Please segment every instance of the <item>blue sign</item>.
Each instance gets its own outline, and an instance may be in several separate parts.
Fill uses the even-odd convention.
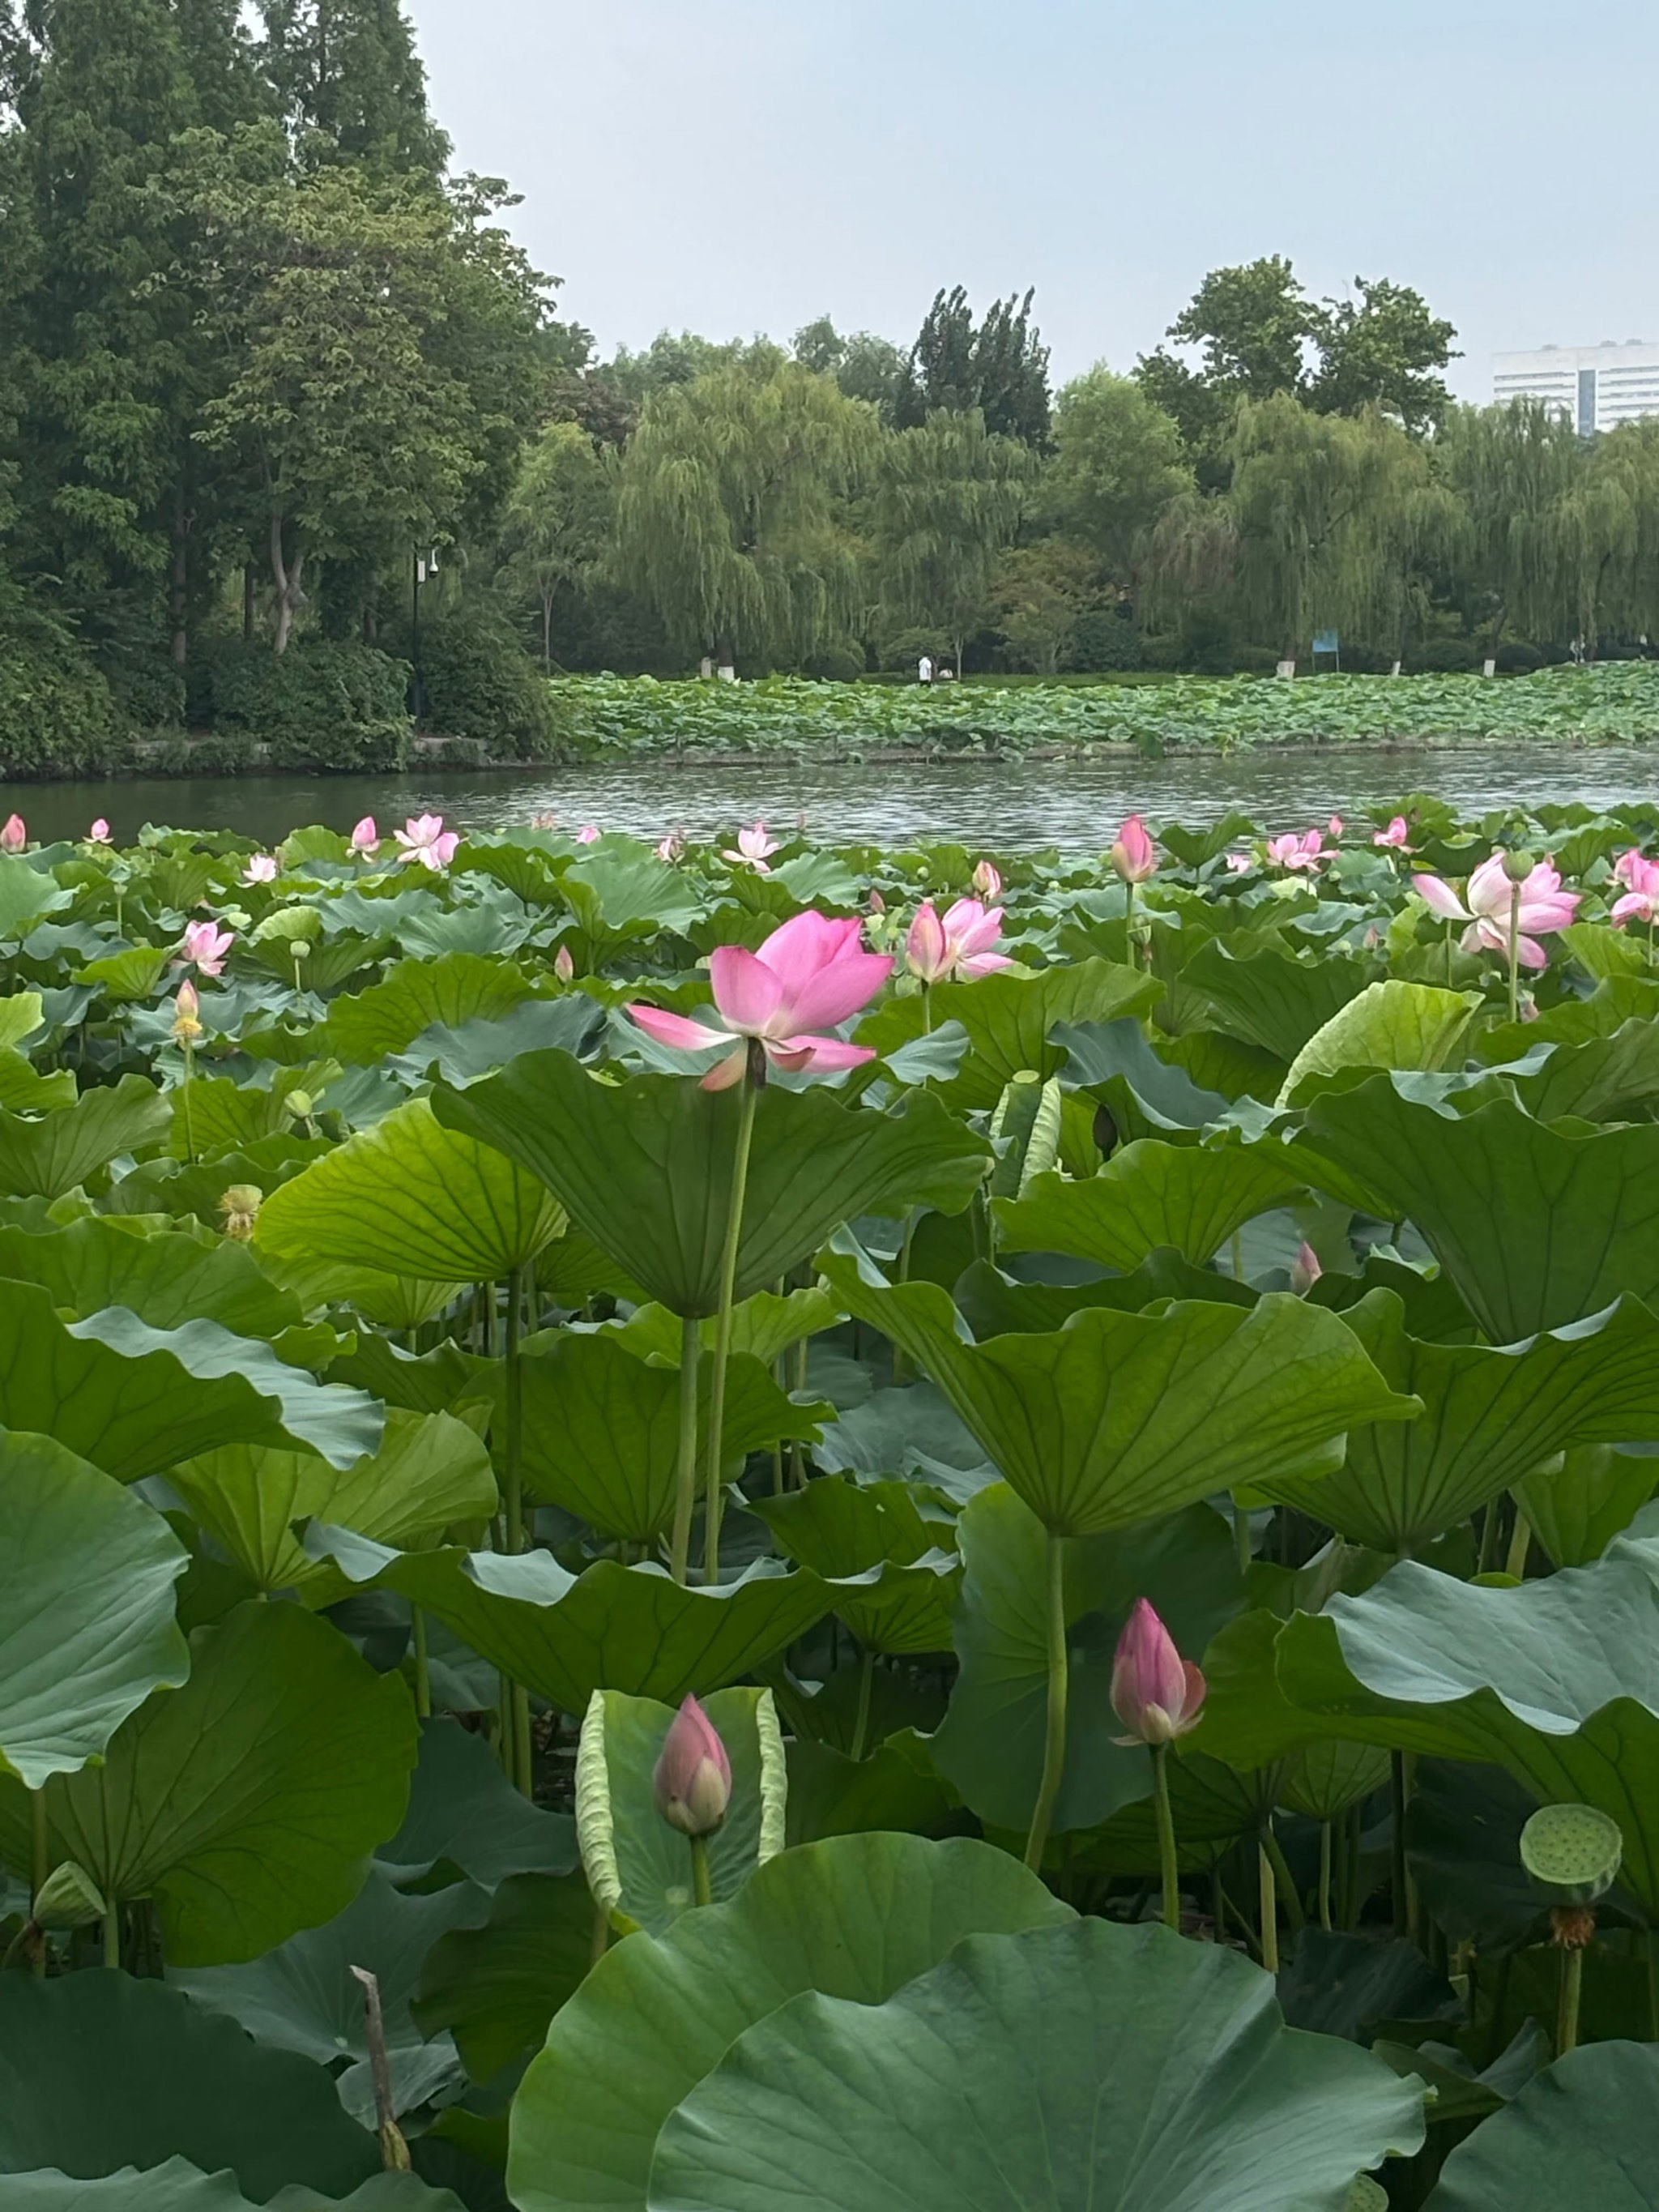
[[[1315,654],[1325,653],[1336,654],[1340,650],[1340,634],[1335,629],[1315,631],[1312,642],[1312,650]]]

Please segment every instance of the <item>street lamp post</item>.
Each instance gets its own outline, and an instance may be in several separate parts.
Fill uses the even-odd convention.
[[[439,565],[438,550],[433,548],[425,553],[416,551],[413,557],[411,619],[412,710],[415,720],[418,723],[425,714],[425,697],[421,667],[420,637],[420,602],[422,587],[436,574]]]

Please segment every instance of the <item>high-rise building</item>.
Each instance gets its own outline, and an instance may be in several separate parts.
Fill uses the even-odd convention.
[[[1584,437],[1623,423],[1659,415],[1659,347],[1632,340],[1621,344],[1608,340],[1591,348],[1546,347],[1536,351],[1501,354],[1494,357],[1493,398],[1500,403],[1532,396],[1570,417]]]

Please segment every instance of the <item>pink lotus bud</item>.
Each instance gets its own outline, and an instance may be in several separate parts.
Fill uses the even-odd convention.
[[[655,848],[657,857],[666,865],[676,864],[684,855],[685,849],[684,839],[677,832],[672,832],[659,842]]]
[[[88,831],[88,841],[96,843],[107,843],[112,841],[109,822],[101,817],[93,820]]]
[[[24,850],[27,842],[27,836],[25,823],[21,817],[14,812],[7,819],[0,830],[0,849],[9,854],[18,854]]]
[[[244,870],[243,881],[250,885],[274,881],[279,870],[276,858],[270,854],[256,854],[250,857]]]
[[[560,944],[553,962],[554,973],[562,983],[568,984],[574,978],[575,971],[574,959],[568,945]]]
[[[193,984],[188,979],[180,984],[175,1000],[175,1012],[172,1034],[177,1042],[191,1044],[203,1035],[203,1025],[199,1018],[199,996]]]
[[[1121,1744],[1164,1745],[1188,1733],[1197,1724],[1206,1694],[1206,1684],[1199,1667],[1183,1661],[1155,1609],[1144,1598],[1137,1601],[1116,1646],[1110,1689],[1112,1710],[1130,1734],[1115,1741]]]
[[[589,823],[582,827],[578,833],[576,842],[580,845],[586,846],[599,842],[601,834],[596,824]]]
[[[1404,848],[1409,844],[1410,836],[1409,826],[1405,817],[1397,815],[1391,818],[1386,828],[1374,833],[1372,842],[1374,846]]]
[[[951,965],[951,951],[945,931],[931,899],[920,904],[907,935],[907,961],[911,972],[925,983],[933,984],[948,973]]]
[[[878,917],[885,913],[885,901],[879,890],[872,887],[868,894],[868,907],[871,913]]]
[[[379,833],[374,817],[371,815],[360,818],[351,832],[350,843],[353,850],[359,853],[372,852],[379,842]]]
[[[1289,1270],[1291,1286],[1297,1295],[1304,1297],[1322,1274],[1322,1266],[1316,1253],[1309,1243],[1303,1241]]]
[[[1147,880],[1157,872],[1158,864],[1155,845],[1138,815],[1131,815],[1124,823],[1109,855],[1113,868],[1125,883],[1139,884]]]
[[[997,867],[988,860],[982,860],[975,866],[972,878],[972,888],[981,902],[994,901],[1001,894],[1003,880]]]
[[[706,1837],[717,1832],[724,1822],[732,1794],[732,1770],[725,1746],[696,1697],[687,1696],[670,1729],[653,1774],[653,1788],[658,1808],[670,1826],[690,1837]]]
[[[1338,814],[1334,813],[1328,819],[1328,832],[1334,840],[1340,841],[1344,830],[1343,818]]]

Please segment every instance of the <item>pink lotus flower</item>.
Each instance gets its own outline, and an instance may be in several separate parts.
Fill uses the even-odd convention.
[[[0,828],[0,851],[15,854],[22,852],[27,844],[27,835],[25,823],[21,816],[13,812]]]
[[[1289,1270],[1291,1288],[1297,1295],[1304,1297],[1323,1273],[1322,1265],[1314,1248],[1304,1240],[1300,1245]]]
[[[1344,833],[1344,819],[1338,814],[1334,813],[1329,818],[1327,827],[1328,834],[1333,840],[1340,842]]]
[[[663,838],[655,848],[656,856],[662,862],[671,865],[676,864],[684,855],[685,849],[684,840],[675,831]]]
[[[702,1079],[705,1090],[722,1090],[743,1080],[749,1057],[749,1040],[757,1040],[770,1062],[787,1071],[835,1072],[863,1064],[875,1056],[871,1048],[815,1034],[847,1020],[872,998],[892,970],[892,958],[863,952],[858,917],[836,921],[809,909],[779,927],[755,953],[736,945],[718,946],[709,960],[714,1005],[723,1025],[717,1027],[649,1005],[632,1004],[627,1010],[649,1036],[675,1050],[700,1051],[720,1044],[736,1048]]]
[[[350,845],[353,851],[361,854],[373,853],[379,843],[379,834],[375,818],[371,815],[361,818],[354,827],[350,836]]]
[[[1573,921],[1580,895],[1562,890],[1559,873],[1547,858],[1535,865],[1521,884],[1518,914],[1514,909],[1513,886],[1504,871],[1505,853],[1498,849],[1473,872],[1466,888],[1467,907],[1449,884],[1429,873],[1413,874],[1413,885],[1438,918],[1468,923],[1460,943],[1466,952],[1490,950],[1507,954],[1510,949],[1512,914],[1516,921],[1519,962],[1530,969],[1547,966],[1547,952],[1536,939],[1562,930]]]
[[[568,984],[574,979],[574,958],[568,945],[561,944],[555,956],[553,968],[556,975],[562,983]]]
[[[1249,854],[1228,853],[1225,856],[1224,865],[1229,873],[1240,874],[1249,872],[1255,865],[1253,858]]]
[[[1009,957],[995,951],[1004,911],[1001,908],[987,910],[976,900],[959,899],[940,918],[931,900],[923,902],[911,923],[907,940],[907,961],[911,972],[927,985],[953,979],[972,981],[1013,964]]]
[[[193,963],[202,976],[216,978],[221,975],[234,938],[232,933],[220,930],[211,920],[189,925],[185,931],[180,946],[184,957]]]
[[[436,872],[448,866],[459,842],[459,833],[444,830],[442,816],[428,814],[409,819],[404,828],[394,833],[398,843],[404,848],[398,857],[401,862],[416,862]]]
[[[95,843],[108,843],[112,842],[111,826],[106,819],[101,817],[94,820],[88,830],[88,842]]]
[[[1144,1598],[1137,1601],[1119,1640],[1115,1656],[1109,1695],[1113,1710],[1129,1734],[1115,1741],[1121,1744],[1164,1745],[1189,1732],[1197,1724],[1206,1694],[1206,1680],[1198,1666],[1183,1661],[1154,1607]]]
[[[583,826],[579,831],[575,841],[579,845],[586,846],[598,842],[601,834],[597,825],[591,823]]]
[[[1398,815],[1391,818],[1386,828],[1374,832],[1372,841],[1373,846],[1382,848],[1406,848],[1410,843],[1410,830],[1405,817]]]
[[[972,889],[981,901],[989,902],[1000,896],[1003,887],[1003,879],[996,866],[988,860],[982,860],[975,866],[972,878]]]
[[[1644,858],[1639,847],[1632,847],[1620,855],[1613,863],[1613,874],[1615,880],[1629,887],[1639,887],[1642,876],[1656,866]]]
[[[251,884],[271,882],[276,878],[278,870],[276,857],[267,854],[257,854],[250,857],[243,872],[242,879],[245,884]]]
[[[1133,814],[1125,820],[1108,856],[1114,869],[1124,882],[1137,884],[1146,881],[1157,872],[1158,864],[1156,848],[1139,816]]]
[[[779,842],[770,837],[763,821],[757,821],[751,828],[739,830],[736,851],[725,850],[720,856],[732,865],[747,865],[761,873],[770,872],[767,864],[771,855],[780,849]]]
[[[732,1795],[732,1779],[730,1760],[722,1740],[696,1698],[688,1695],[671,1726],[653,1772],[653,1791],[658,1809],[668,1825],[690,1838],[707,1837],[717,1832],[724,1823]]]
[[[1291,833],[1267,841],[1266,848],[1267,858],[1270,863],[1290,871],[1312,872],[1320,867],[1324,842],[1323,833],[1314,828],[1299,837]]]
[[[176,995],[172,1035],[176,1041],[187,1046],[194,1043],[203,1034],[203,1026],[199,1018],[199,996],[193,984],[187,979],[180,984]]]
[[[1647,860],[1636,848],[1620,856],[1614,868],[1615,878],[1629,885],[1628,891],[1613,904],[1610,918],[1618,927],[1632,919],[1651,924],[1659,910],[1659,863]]]

